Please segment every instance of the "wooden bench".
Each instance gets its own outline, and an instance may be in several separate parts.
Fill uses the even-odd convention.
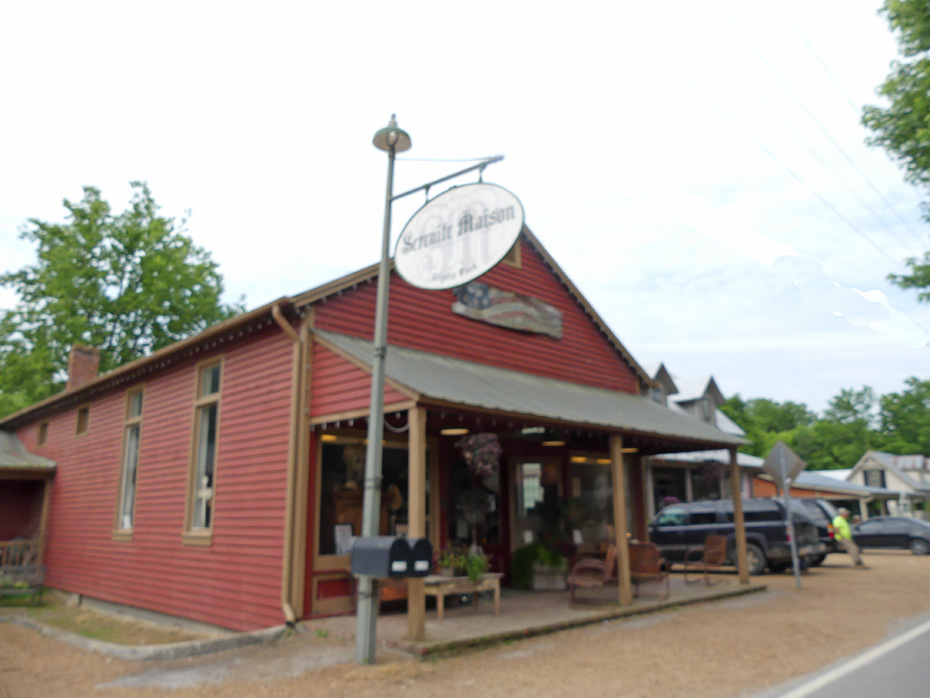
[[[45,566],[37,565],[6,565],[0,567],[0,595],[4,596],[11,595],[32,594],[33,602],[43,594],[46,571]]]
[[[494,591],[494,615],[500,615],[500,581],[503,576],[503,573],[488,573],[483,575],[474,583],[468,576],[458,577],[450,577],[439,575],[429,575],[424,580],[424,591],[426,595],[436,597],[437,605],[437,619],[441,624],[444,613],[444,596],[451,594],[471,594],[475,609],[478,610],[478,592],[485,591]]]

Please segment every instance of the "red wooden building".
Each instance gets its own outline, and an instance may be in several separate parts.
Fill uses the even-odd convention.
[[[281,299],[1,419],[0,430],[16,437],[32,457],[55,463],[46,506],[30,503],[34,528],[44,531],[43,559],[51,588],[236,629],[254,629],[308,616],[351,611],[353,600],[346,548],[359,531],[377,274],[374,266],[294,297]],[[526,228],[508,258],[476,282],[456,291],[425,291],[391,274],[381,532],[427,535],[436,546],[479,538],[495,569],[507,573],[514,549],[552,533],[546,506],[572,502],[573,518],[558,521],[574,545],[615,539],[624,561],[627,534],[646,536],[642,456],[726,447],[734,455],[740,439],[657,403],[648,394],[653,383],[532,234]],[[467,468],[456,445],[463,433],[496,433],[504,450],[499,470],[481,479]],[[29,469],[0,467],[0,503],[27,495],[10,484]],[[480,516],[470,519],[467,503],[477,499]],[[415,585],[411,591],[412,608],[423,607]]]

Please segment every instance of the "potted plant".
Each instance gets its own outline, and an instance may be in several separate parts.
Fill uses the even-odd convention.
[[[463,565],[463,557],[464,551],[458,548],[451,546],[446,547],[436,552],[434,564],[439,575],[450,577],[455,576],[457,569],[462,569]]]
[[[568,571],[566,555],[558,549],[552,548],[541,542],[535,542],[522,546],[515,550],[512,558],[511,577],[513,587],[537,590],[561,590],[567,588],[566,578]]]
[[[473,583],[477,583],[481,576],[489,570],[489,563],[487,557],[482,554],[473,552],[466,548],[450,545],[438,552],[436,556],[435,565],[440,575],[447,576],[468,576]]]

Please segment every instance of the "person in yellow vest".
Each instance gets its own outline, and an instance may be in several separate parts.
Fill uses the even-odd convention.
[[[851,512],[847,509],[842,507],[837,510],[838,514],[833,520],[834,536],[835,540],[839,543],[854,562],[855,567],[865,567],[858,547],[852,538],[850,526],[848,520]]]

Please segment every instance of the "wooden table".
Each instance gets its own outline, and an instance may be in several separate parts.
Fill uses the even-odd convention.
[[[457,577],[450,577],[438,575],[430,575],[425,578],[424,591],[426,595],[436,597],[437,603],[437,619],[441,623],[444,613],[444,596],[450,594],[471,594],[474,606],[478,609],[478,598],[477,593],[483,591],[494,591],[494,615],[500,615],[500,581],[503,576],[503,573],[488,573],[481,576],[477,582],[472,582],[467,576]]]

